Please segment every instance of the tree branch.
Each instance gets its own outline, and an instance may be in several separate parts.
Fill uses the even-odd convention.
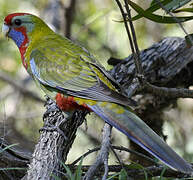
[[[114,172],[119,172],[124,168],[127,173],[127,178],[138,179],[144,179],[148,177],[148,178],[160,176],[160,174],[164,173],[163,174],[163,177],[172,178],[186,178],[184,179],[189,178],[191,177],[187,175],[170,169],[166,169],[166,168],[160,165],[161,166],[150,166],[146,168],[140,169],[135,169],[131,168],[127,165],[122,165],[124,166],[118,165],[109,165],[109,172],[111,172],[116,173]],[[104,171],[103,167],[102,169],[101,167],[99,172],[98,170],[93,178],[101,178],[102,174]],[[83,172],[87,172],[90,167],[91,166],[85,165],[84,166],[83,164],[82,169]],[[69,166],[73,173],[77,168],[77,166],[72,167],[72,166],[69,165]]]
[[[141,51],[140,54],[141,59],[145,77],[147,82],[153,84],[157,86],[165,86],[169,88],[171,87],[175,88],[176,87],[184,87],[186,88],[193,84],[192,76],[193,56],[193,47],[189,48],[187,46],[184,38],[172,37],[163,39],[161,42],[156,43],[147,49]],[[114,76],[116,80],[126,88],[128,93],[130,88],[134,85],[135,88],[132,90],[139,94],[143,89],[138,87],[137,83],[133,77],[133,73],[135,70],[135,66],[133,63],[133,58],[131,54],[130,56],[121,61],[111,70],[112,75]],[[158,93],[155,94],[158,95]]]
[[[193,98],[193,90],[186,89],[182,88],[171,88],[161,87],[155,86],[147,82],[145,82],[145,91],[146,89],[148,93],[149,92],[155,95],[158,95],[164,97],[162,96],[173,98]]]
[[[101,148],[99,153],[97,157],[96,158],[95,164],[94,162],[93,165],[91,165],[86,174],[84,177],[85,180],[89,180],[93,179],[94,174],[97,172],[98,168],[100,168],[100,167],[103,163],[104,165],[105,172],[102,179],[105,180],[107,178],[108,172],[108,157],[110,145],[111,128],[113,128],[110,125],[106,123],[103,129],[103,136],[101,144]]]
[[[74,112],[71,116],[65,116],[63,112],[56,106],[54,102],[48,99],[46,107],[47,107],[47,111],[44,117],[44,127],[40,136],[39,141],[35,148],[34,152],[32,156],[33,157],[29,167],[27,178],[30,179],[52,179],[51,176],[53,175],[57,177],[63,177],[64,168],[62,164],[66,162],[67,156],[76,136],[77,128],[81,125],[84,120],[87,113],[82,111],[78,111]]]
[[[129,29],[129,28],[127,24],[127,15],[130,15],[130,11],[128,6],[126,6],[126,9],[128,14],[125,13],[123,8],[122,5],[119,0],[115,0],[119,8],[122,15],[125,27],[128,37],[130,44],[131,49],[133,57],[134,57],[134,61],[136,68],[138,74],[142,74],[143,72],[142,65],[141,67],[140,57],[138,53],[139,53],[138,51],[137,40],[136,42],[135,32],[133,26],[132,21],[129,21],[132,33],[132,37]],[[136,47],[137,52],[135,52],[135,50]],[[136,45],[134,49],[134,45],[135,42],[135,46]]]
[[[69,38],[70,40],[71,36],[71,27],[75,13],[75,10],[76,0],[70,0],[70,5],[66,8],[65,17],[66,21],[65,26],[65,37]]]

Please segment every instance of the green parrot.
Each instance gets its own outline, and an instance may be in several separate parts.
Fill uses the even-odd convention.
[[[131,108],[133,101],[117,91],[116,89],[122,89],[113,78],[88,51],[84,48],[74,43],[70,40],[55,33],[38,17],[27,13],[13,13],[5,17],[2,29],[6,36],[12,39],[18,47],[20,52],[23,65],[29,74],[37,83],[47,96],[54,100],[60,109],[66,112],[71,112],[77,109],[85,110],[96,113],[102,119],[123,133],[130,139],[171,168],[186,173],[192,173],[193,171],[192,166],[175,153],[160,137],[137,116],[136,116]]]

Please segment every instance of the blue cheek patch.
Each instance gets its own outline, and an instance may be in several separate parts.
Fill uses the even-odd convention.
[[[17,31],[13,29],[11,29],[9,33],[9,37],[13,39],[18,47],[19,47],[19,49],[22,44],[25,38],[23,34],[22,33]]]

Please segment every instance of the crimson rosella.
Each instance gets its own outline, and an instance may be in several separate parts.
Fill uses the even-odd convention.
[[[5,17],[2,31],[15,42],[20,52],[23,65],[29,74],[39,85],[46,95],[56,102],[60,109],[66,112],[71,112],[77,109],[85,110],[94,112],[105,121],[123,133],[129,138],[171,168],[182,172],[189,173],[193,171],[190,164],[188,163],[174,152],[166,143],[131,110],[132,101],[124,95],[115,90],[120,87],[113,78],[86,49],[74,43],[70,40],[54,32],[38,17],[27,13],[13,13]]]

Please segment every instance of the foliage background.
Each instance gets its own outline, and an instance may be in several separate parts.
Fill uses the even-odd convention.
[[[1,78],[3,75],[10,76],[12,80],[19,83],[22,87],[34,92],[43,99],[44,95],[35,85],[28,76],[21,64],[20,55],[18,49],[12,41],[9,41],[0,33],[0,109],[1,135],[10,142],[15,143],[19,143],[19,146],[32,151],[39,136],[39,129],[42,124],[42,115],[45,111],[43,104],[25,96],[8,83]],[[114,0],[99,0],[83,1],[77,0],[75,9],[72,14],[74,17],[71,28],[71,39],[84,46],[93,54],[94,54],[107,69],[111,68],[107,63],[108,58],[112,56],[114,57],[123,58],[131,54],[129,44],[123,24],[115,21],[121,19],[120,13]],[[179,99],[176,107],[169,107],[162,113],[166,121],[164,127],[164,133],[169,136],[167,141],[180,155],[185,157],[189,162],[193,161],[193,99]],[[26,12],[35,14],[41,17],[54,28],[52,24],[59,27],[54,29],[59,33],[65,34],[66,27],[63,7],[69,7],[69,0],[0,0],[0,24],[2,24],[5,16],[10,13],[17,12]],[[172,25],[158,24],[142,18],[134,23],[136,29],[138,42],[140,49],[146,48],[157,42],[167,36],[175,36],[184,37],[185,35],[178,25]],[[101,129],[104,123],[94,115],[89,115],[88,120],[88,128],[87,132],[84,123],[78,133],[75,144],[73,146],[68,157],[69,163],[88,150],[96,146],[100,140],[101,134]],[[128,146],[129,143],[126,137],[113,129],[113,140],[114,144],[119,145]],[[193,21],[189,21],[183,25],[188,32],[192,34]],[[150,1],[143,2],[136,0],[135,2],[144,8],[149,7]],[[84,159],[84,164],[92,163],[96,154],[92,154],[88,158]],[[120,153],[120,155],[126,162],[128,159],[128,154]],[[112,154],[110,161],[114,163],[115,159]],[[158,11],[159,14],[164,15],[164,11]],[[90,137],[95,137],[96,141],[92,141]],[[136,13],[132,9],[132,15]]]

